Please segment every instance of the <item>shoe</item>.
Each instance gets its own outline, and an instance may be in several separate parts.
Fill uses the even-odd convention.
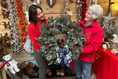
[[[47,75],[48,77],[52,76],[52,71],[49,69],[47,69]]]
[[[60,71],[58,70],[56,70],[56,75],[59,76],[60,76]]]

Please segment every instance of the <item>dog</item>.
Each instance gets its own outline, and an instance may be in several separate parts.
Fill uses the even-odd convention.
[[[15,75],[9,72],[8,75],[9,75],[11,79],[25,79],[34,78],[38,78],[38,74],[39,76],[38,72],[39,68],[37,66],[33,66],[33,63],[29,61],[24,61],[20,63],[18,63],[19,70],[20,68],[20,72],[17,72]]]
[[[28,61],[25,61],[19,64],[19,68],[21,69],[21,74],[29,77],[30,78],[37,78],[39,74],[38,75],[38,70],[39,70],[37,66],[34,66],[33,68],[33,63],[32,63]]]

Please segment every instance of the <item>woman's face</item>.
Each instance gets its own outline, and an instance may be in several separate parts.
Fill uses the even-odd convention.
[[[84,20],[87,21],[93,21],[92,15],[93,15],[91,10],[88,9],[85,15],[85,16]]]
[[[37,9],[37,21],[41,21],[45,19],[45,17],[43,11],[38,8]]]

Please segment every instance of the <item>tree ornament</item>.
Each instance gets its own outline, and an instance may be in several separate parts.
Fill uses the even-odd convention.
[[[53,17],[48,18],[47,24],[43,24],[40,28],[41,28],[40,33],[41,31],[41,37],[37,38],[37,39],[42,46],[40,50],[41,51],[43,52],[43,56],[45,57],[48,62],[49,65],[54,63],[56,58],[57,58],[57,53],[56,49],[59,48],[63,48],[61,49],[65,48],[63,47],[67,45],[70,53],[70,56],[74,59],[78,59],[79,55],[79,52],[77,51],[81,50],[82,52],[83,42],[85,42],[86,41],[83,34],[83,29],[79,27],[79,24],[75,22],[70,20],[70,17],[66,17],[62,16],[60,17],[56,17],[54,20]]]
[[[48,5],[50,6],[48,7],[52,7],[51,8],[55,5],[56,1],[57,0],[46,0]]]

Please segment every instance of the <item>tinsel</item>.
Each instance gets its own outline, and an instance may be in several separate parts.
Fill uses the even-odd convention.
[[[10,28],[11,36],[13,43],[13,51],[14,53],[18,53],[20,50],[20,44],[19,37],[18,30],[16,22],[17,20],[16,15],[16,11],[15,7],[16,5],[14,0],[8,0],[9,4],[8,2],[9,10],[10,13],[9,16],[10,21],[9,22]]]

